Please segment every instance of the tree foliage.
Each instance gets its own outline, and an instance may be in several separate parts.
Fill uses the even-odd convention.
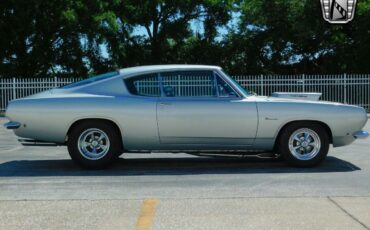
[[[323,20],[319,1],[305,0],[171,0],[1,0],[0,5],[0,76],[20,76],[25,77],[48,76],[86,76],[124,67],[148,64],[158,64],[183,63],[220,65],[232,74],[287,73],[370,73],[369,55],[370,51],[370,0],[362,0],[358,2],[354,21],[344,25],[331,25]]]

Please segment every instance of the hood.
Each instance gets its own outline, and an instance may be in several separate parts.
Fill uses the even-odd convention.
[[[258,103],[258,101],[263,102],[261,101],[270,102],[279,102],[292,103],[311,104],[318,104],[335,105],[352,106],[356,107],[358,106],[343,104],[343,103],[324,101],[317,101],[305,100],[293,99],[276,97],[260,96],[255,96],[255,99]]]
[[[320,98],[322,94],[323,93],[318,93],[310,92],[312,93],[294,92],[274,92],[273,94],[272,92],[272,97],[284,98],[293,99],[303,100],[318,101]]]

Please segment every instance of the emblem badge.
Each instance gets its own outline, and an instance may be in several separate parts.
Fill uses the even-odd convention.
[[[337,24],[342,24],[347,23],[353,19],[355,11],[356,3],[357,0],[320,0],[321,2],[322,11],[324,19],[330,23]]]

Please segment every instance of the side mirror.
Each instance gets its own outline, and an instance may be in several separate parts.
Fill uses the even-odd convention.
[[[237,97],[236,93],[233,91],[232,90],[229,94],[230,97]]]

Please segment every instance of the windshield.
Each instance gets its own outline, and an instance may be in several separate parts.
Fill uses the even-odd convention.
[[[232,81],[239,91],[240,91],[244,94],[247,95],[251,95],[251,93],[246,89],[241,86],[238,82],[223,71],[222,71],[230,80],[231,81]]]
[[[76,82],[66,85],[60,88],[67,89],[80,86],[86,85],[90,83],[99,81],[113,77],[119,75],[119,73],[118,71],[114,71],[114,72],[105,73],[100,75],[94,76],[84,80]]]

